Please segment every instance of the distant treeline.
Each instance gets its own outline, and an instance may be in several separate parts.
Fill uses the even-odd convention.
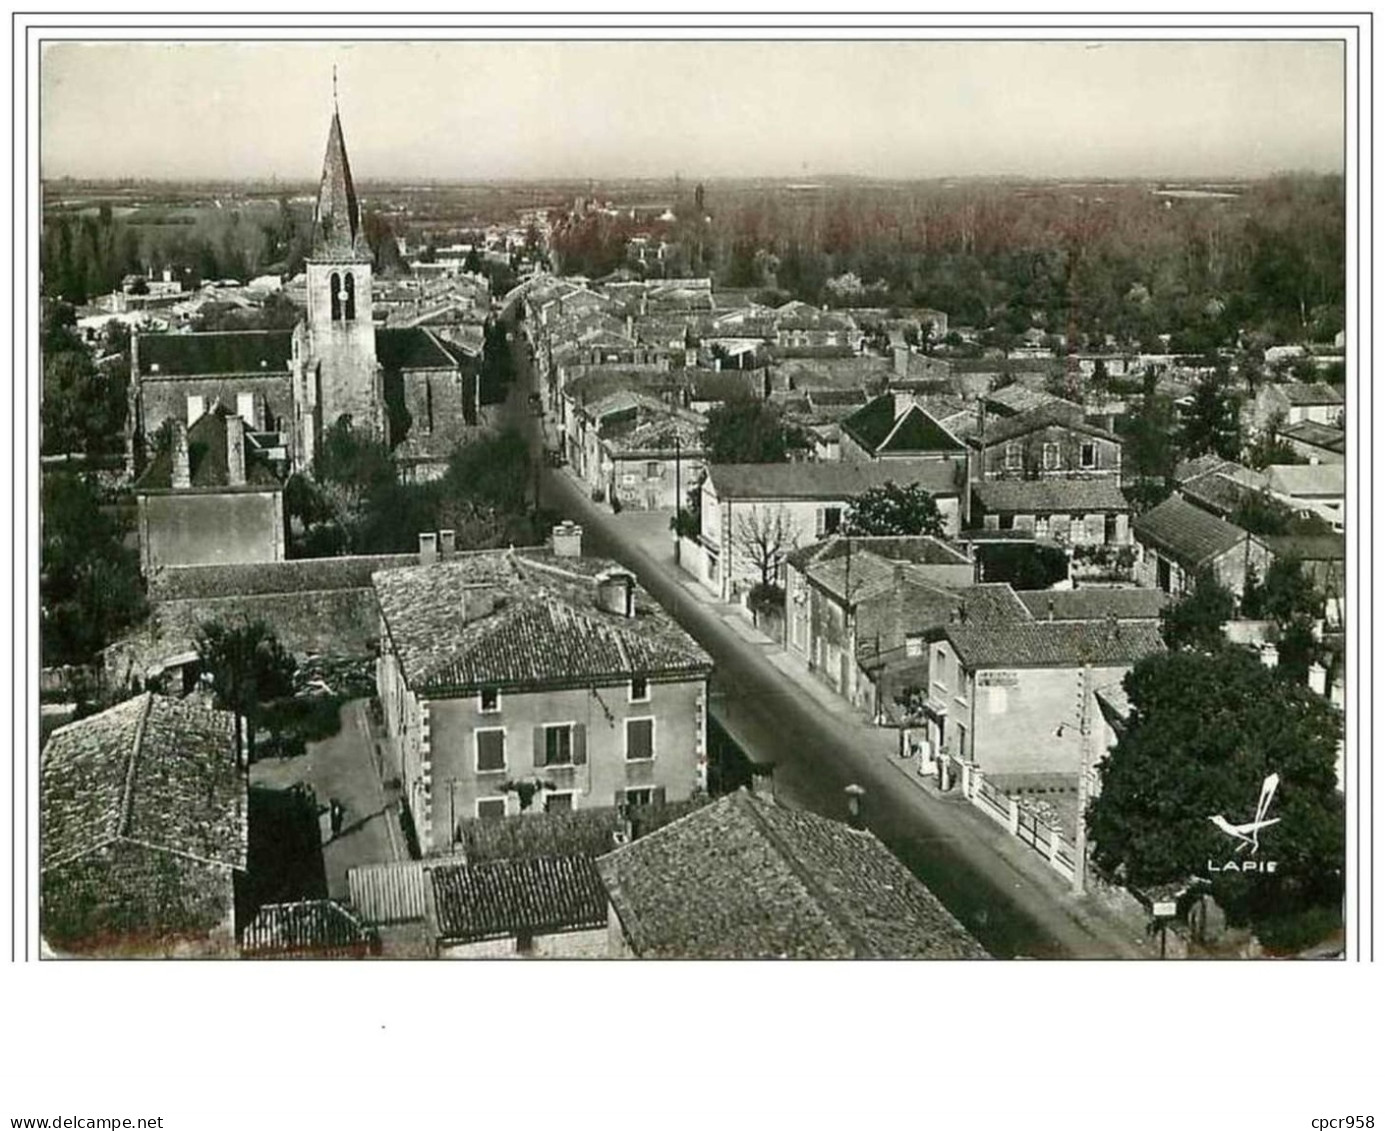
[[[1181,335],[1184,349],[1199,350],[1230,342],[1243,330],[1259,331],[1273,341],[1331,338],[1342,325],[1345,291],[1345,206],[1343,180],[1336,176],[1295,176],[1244,184],[1235,196],[1173,199],[1156,195],[1147,184],[1109,183],[1074,185],[965,182],[827,184],[802,192],[777,184],[706,197],[700,207],[684,197],[675,204],[676,223],[652,227],[674,246],[656,270],[667,275],[711,272],[722,287],[750,288],[816,303],[842,302],[843,288],[829,288],[828,281],[853,274],[869,289],[871,305],[926,306],[948,311],[954,325],[998,326],[1017,335],[1035,324],[1078,341],[1109,335],[1137,342],[1165,332]],[[648,222],[598,213],[559,225],[553,243],[560,271],[601,277],[626,263],[625,245],[632,235],[652,230]]]

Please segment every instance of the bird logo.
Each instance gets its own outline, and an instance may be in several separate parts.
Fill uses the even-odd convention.
[[[1257,855],[1259,850],[1259,834],[1261,830],[1277,823],[1281,818],[1266,819],[1265,815],[1269,808],[1279,783],[1278,773],[1272,773],[1264,779],[1253,820],[1242,824],[1232,824],[1222,813],[1208,818],[1216,827],[1239,842],[1236,848],[1238,854],[1248,850],[1251,856]]]

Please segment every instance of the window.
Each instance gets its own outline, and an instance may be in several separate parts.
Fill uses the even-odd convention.
[[[1016,442],[1006,444],[1004,451],[1004,465],[1007,470],[1019,470],[1022,466],[1022,452],[1020,444]]]
[[[475,730],[476,756],[476,767],[478,772],[486,772],[503,771],[506,767],[505,732],[503,728],[490,728]]]
[[[836,533],[841,524],[842,508],[838,507],[825,507],[820,509],[818,517],[818,535],[830,535]]]
[[[343,295],[340,275],[335,272],[330,275],[329,283],[331,312],[331,321],[340,321],[342,316],[342,303]]]
[[[654,719],[650,718],[626,719],[626,761],[649,760],[654,757]]]
[[[660,462],[656,461],[648,461],[645,466],[645,475],[647,479],[657,479],[661,478],[662,472],[662,466]]]
[[[565,766],[574,764],[577,760],[574,756],[574,724],[562,724],[548,725],[538,728],[540,740],[536,750],[536,766]]]
[[[1084,469],[1095,469],[1097,466],[1097,450],[1095,442],[1086,442],[1081,445],[1081,467]]]
[[[649,702],[651,697],[649,681],[644,677],[633,677],[630,684],[629,702]]]
[[[354,321],[356,314],[354,274],[347,273],[344,280],[343,309],[343,320],[348,321]]]
[[[1060,465],[1059,458],[1059,445],[1056,443],[1045,443],[1043,446],[1043,452],[1042,457],[1044,470],[1054,470],[1058,469]]]
[[[654,790],[651,786],[643,788],[627,788],[617,795],[617,803],[629,806],[646,806],[652,804],[654,799]]]
[[[479,693],[478,700],[478,708],[481,713],[498,713],[501,708],[501,701],[498,689],[492,688],[482,688]]]
[[[481,798],[476,801],[476,816],[481,819],[488,820],[496,820],[505,818],[507,807],[507,801],[505,797]]]
[[[575,796],[572,791],[548,792],[545,797],[545,812],[572,812],[575,808]]]
[[[924,641],[922,636],[908,636],[905,641],[905,652],[907,657],[912,658],[922,657]]]

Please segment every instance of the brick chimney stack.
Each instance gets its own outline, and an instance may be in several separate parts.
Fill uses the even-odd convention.
[[[172,469],[171,484],[174,489],[190,489],[190,465],[187,425],[181,419],[173,419],[171,423],[172,431]]]
[[[864,788],[853,782],[844,788],[847,800],[847,821],[851,828],[858,830],[864,829],[864,822],[862,814],[862,801],[865,794]]]
[[[228,415],[225,419],[227,451],[227,465],[228,485],[234,487],[244,486],[246,482],[246,471],[243,421],[239,415]]]

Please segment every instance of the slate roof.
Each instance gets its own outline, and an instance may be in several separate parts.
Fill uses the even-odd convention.
[[[233,414],[222,405],[202,415],[187,431],[190,483],[193,489],[229,488],[227,419]],[[253,430],[242,420],[246,487],[282,491],[283,484],[251,437]],[[135,490],[172,490],[172,451],[166,449],[157,453],[135,484]]]
[[[527,934],[531,936],[604,928],[609,920],[607,895],[594,861],[587,855],[569,855],[462,865],[437,865],[430,870],[440,942],[474,942]]]
[[[1322,448],[1335,453],[1345,454],[1347,443],[1345,431],[1331,426],[1311,421],[1305,421],[1283,427],[1280,432],[1281,437]]]
[[[1142,621],[1126,621],[1114,626],[1108,622],[1039,620],[1031,623],[1012,623],[996,625],[962,624],[949,625],[942,631],[967,669],[1077,667],[1087,663],[1097,667],[1131,665],[1144,657],[1165,651],[1159,625]]]
[[[41,754],[40,806],[42,822],[41,871],[57,868],[115,842],[131,842],[231,869],[247,867],[247,781],[236,760],[233,716],[196,703],[146,693],[54,731]]]
[[[376,932],[345,906],[328,899],[262,905],[241,934],[240,949],[245,956],[256,958],[290,957],[323,958],[379,953],[379,939]]]
[[[1035,480],[990,480],[972,483],[973,497],[987,512],[997,513],[1049,514],[1054,513],[1080,514],[1096,511],[1129,511],[1129,505],[1114,476],[1089,479],[1050,478]]]
[[[810,813],[792,810],[742,790],[599,859],[597,865],[632,950],[642,958],[721,959],[800,958],[960,959],[988,957],[978,942],[874,835]]]
[[[842,421],[842,428],[868,451],[874,453],[935,452],[962,452],[964,448],[960,441],[940,426],[937,421],[916,404],[909,405],[902,414],[896,417],[894,397],[885,393]]]
[[[375,331],[376,354],[382,368],[391,372],[424,369],[456,369],[460,363],[437,336],[422,327],[392,329],[380,328]]]
[[[1268,470],[1269,485],[1271,490],[1296,498],[1331,498],[1345,496],[1345,465],[1341,463],[1325,463],[1313,465],[1273,465]]]
[[[292,356],[292,330],[189,333],[139,334],[137,348],[141,375],[147,377],[178,375],[245,374],[287,375]]]
[[[1105,620],[1113,616],[1120,620],[1159,620],[1160,612],[1171,600],[1169,595],[1158,589],[1089,587],[1070,590],[1034,590],[1018,591],[1016,595],[1037,622],[1052,619],[1063,621]]]
[[[339,114],[334,111],[330,127],[313,223],[312,256],[321,258],[338,257],[366,258],[369,253],[361,223],[360,210],[347,156]]]
[[[709,672],[710,656],[661,609],[639,593],[633,618],[607,612],[595,606],[595,582],[577,574],[527,572],[505,551],[459,555],[427,566],[380,571],[372,579],[385,623],[409,685],[416,692],[443,696],[466,693],[482,686],[524,690],[539,688],[582,687],[626,681],[636,673],[652,677],[697,678]]]
[[[1343,393],[1339,388],[1322,382],[1304,383],[1293,382],[1275,386],[1291,405],[1298,407],[1304,407],[1326,405],[1341,405],[1346,402]]]
[[[1194,569],[1238,545],[1248,536],[1246,531],[1211,514],[1176,495],[1132,520],[1132,529],[1139,540],[1164,552],[1184,566]]]
[[[709,468],[709,476],[720,499],[815,500],[844,500],[889,481],[902,484],[917,483],[932,495],[955,495],[959,492],[951,462],[931,461],[903,466],[891,463],[800,462],[773,464],[718,464]]]

